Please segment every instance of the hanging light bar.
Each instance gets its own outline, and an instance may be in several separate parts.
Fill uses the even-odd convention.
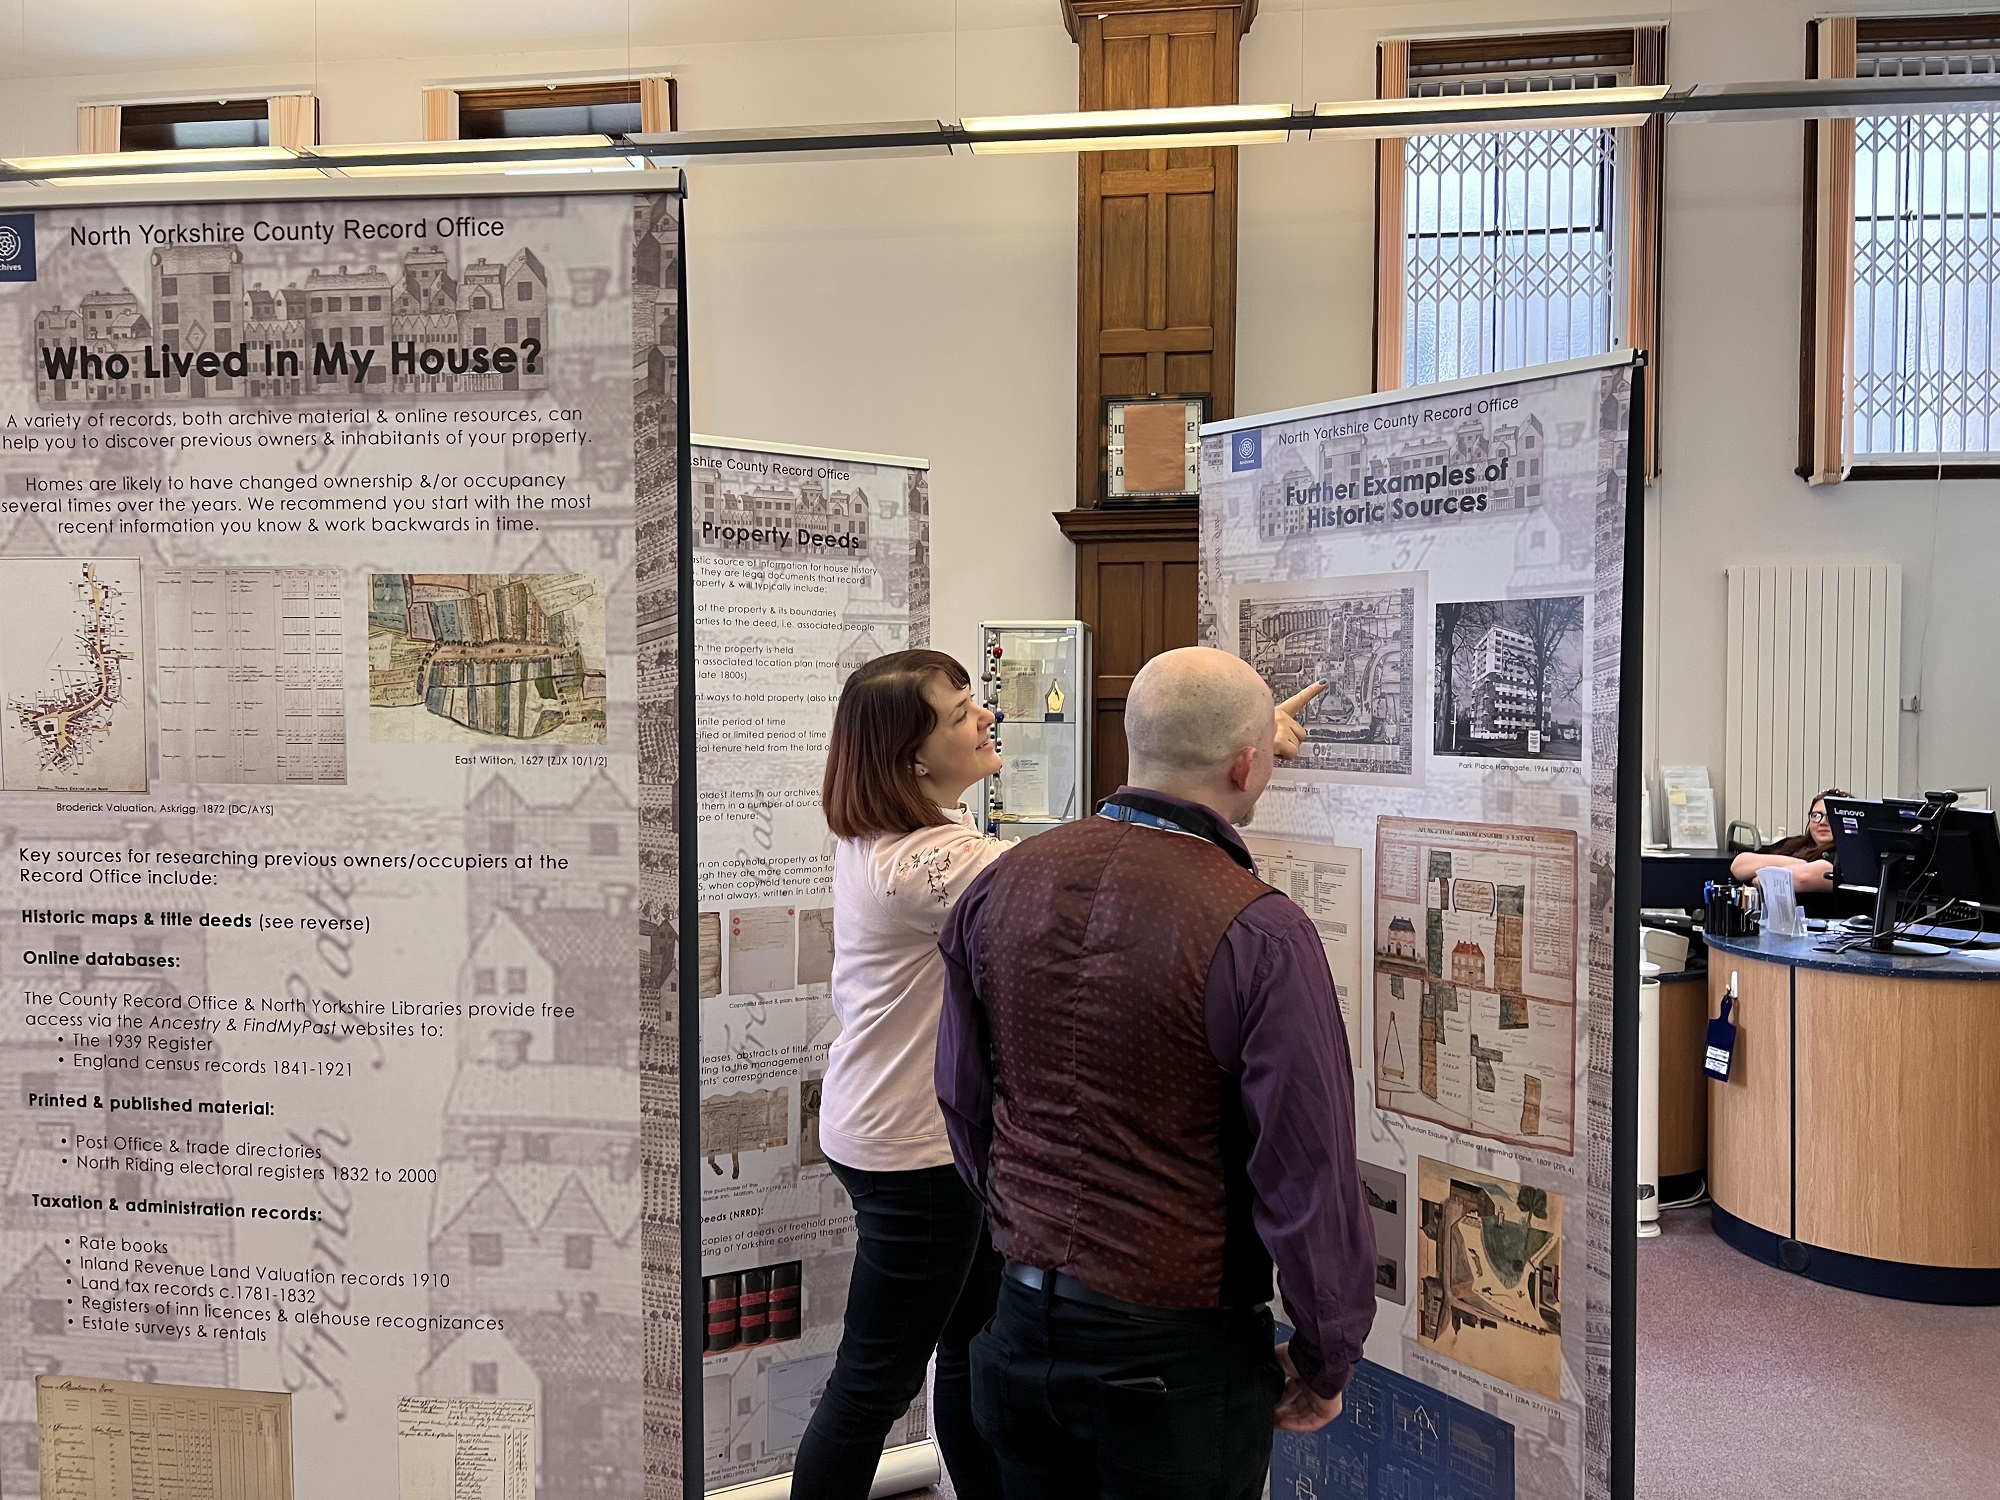
[[[1299,114],[1288,104],[1225,105],[966,118],[959,124],[967,145],[974,155],[1114,149],[1122,150],[1277,143],[1287,140]]]
[[[174,181],[222,173],[264,172],[298,162],[298,154],[287,147],[270,146],[241,148],[201,148],[154,152],[74,154],[0,161],[0,180],[63,182],[87,180],[100,175],[166,177]]]
[[[412,143],[392,143],[308,148],[303,157],[328,174],[350,177],[417,175],[452,175],[496,171],[514,175],[526,172],[622,170],[646,167],[645,155],[620,147],[610,135],[601,134]]]
[[[1803,80],[1680,87],[1657,86],[1321,103],[1310,108],[1265,104],[978,117],[954,123],[931,120],[752,129],[318,147],[298,152],[276,147],[71,155],[0,161],[0,186],[139,186],[150,183],[441,176],[607,175],[712,162],[759,162],[925,155],[1124,150],[1261,144],[1301,137],[1364,139],[1456,132],[1629,127],[1658,116],[1684,123],[2000,112],[2000,75],[1946,77]]]
[[[2000,75],[1957,75],[1852,79],[1840,78],[1764,83],[1704,84],[1676,91],[1664,113],[1679,123],[1719,123],[1795,119],[1859,118],[1878,116],[1987,113],[2000,109]]]
[[[931,120],[729,130],[637,133],[623,138],[633,147],[644,151],[656,165],[680,167],[708,162],[771,163],[805,159],[848,160],[909,156],[942,156],[951,154],[956,128]]]
[[[1526,91],[1498,94],[1423,97],[1319,104],[1313,112],[1312,135],[1334,138],[1388,138],[1443,133],[1473,133],[1558,128],[1626,128],[1644,124],[1669,95],[1667,84],[1597,89]]]

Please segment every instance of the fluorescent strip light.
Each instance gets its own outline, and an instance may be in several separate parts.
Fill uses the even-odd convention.
[[[1761,83],[1705,84],[1675,92],[1665,113],[1678,122],[1687,123],[1987,113],[2000,109],[2000,75],[1980,74],[1928,76],[1917,78],[1823,79]]]
[[[612,146],[614,142],[610,135],[598,133],[561,136],[514,137],[451,141],[396,142],[313,147],[306,154],[313,158],[341,162],[388,156],[517,156],[525,153],[574,151]]]
[[[773,127],[727,130],[638,133],[624,138],[630,146],[643,149],[656,166],[678,167],[715,162],[742,163],[774,163],[807,160],[853,160],[908,156],[949,156],[954,139],[963,144],[963,132],[931,119],[822,126]]]
[[[1131,150],[1282,142],[1288,138],[1295,115],[1289,104],[1224,105],[968,118],[959,123],[973,154],[1003,154],[1097,150]]]
[[[322,164],[317,168],[324,176],[354,178],[432,177],[463,177],[486,174],[515,175],[567,172],[644,171],[652,165],[644,156],[627,155],[618,157],[564,158],[544,158],[526,162],[484,160],[387,164],[343,165]]]
[[[1312,134],[1334,138],[1396,138],[1429,134],[1585,128],[1621,128],[1641,125],[1659,112],[1658,105],[1668,94],[1667,84],[1604,89],[1554,90],[1497,94],[1408,98],[1318,104],[1313,114]]]
[[[9,159],[0,164],[26,176],[47,179],[59,174],[163,175],[167,174],[227,172],[298,160],[298,153],[285,147],[254,147],[122,152]]]

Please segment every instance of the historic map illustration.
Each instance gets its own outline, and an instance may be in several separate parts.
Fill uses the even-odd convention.
[[[1577,942],[1577,836],[1569,830],[1383,817],[1378,820],[1375,934],[1375,1074],[1379,1107],[1491,1138],[1570,1154],[1573,1150]]]
[[[586,574],[375,574],[370,578],[369,655],[371,738],[375,743],[475,742],[510,739],[572,744],[605,743],[606,675],[604,582]]]
[[[1424,655],[1417,626],[1428,618],[1425,573],[1352,576],[1244,587],[1233,598],[1237,653],[1258,669],[1281,701],[1317,681],[1327,688],[1304,712],[1305,743],[1286,771],[1412,786],[1422,781],[1416,709],[1423,701]]]
[[[140,655],[139,561],[118,559],[10,558],[0,560],[0,693],[6,705],[0,717],[0,779],[6,790],[146,790],[146,734],[138,672],[127,669]]]
[[[1562,1264],[1562,1195],[1420,1156],[1419,1160],[1418,1311],[1420,1344],[1454,1360],[1554,1400],[1561,1400]]]
[[[1250,834],[1245,837],[1261,878],[1289,896],[1312,918],[1325,950],[1346,1033],[1351,1064],[1359,1066],[1362,1056],[1360,1015],[1363,941],[1361,922],[1362,851],[1355,849]]]

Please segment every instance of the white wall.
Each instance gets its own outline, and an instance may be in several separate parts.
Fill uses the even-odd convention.
[[[978,617],[1071,612],[1070,552],[1048,515],[1070,503],[1074,378],[1075,162],[1055,156],[711,168],[690,174],[691,386],[697,430],[930,457],[934,462],[938,644],[966,652]],[[686,127],[938,117],[1074,107],[1076,57],[1053,0],[592,0],[451,4],[388,0],[0,0],[0,156],[73,150],[76,104],[220,90],[317,89],[328,141],[415,138],[422,84],[665,69],[680,78]],[[1985,683],[1997,633],[1987,596],[2000,552],[2000,483],[1870,483],[1811,490],[1795,477],[1801,158],[1799,125],[1672,126],[1666,161],[1662,477],[1648,505],[1648,759],[1722,766],[1723,567],[1738,562],[1877,560],[1901,563],[1905,577],[1903,696],[1922,691],[1924,713],[1904,715],[1904,785],[2000,785],[2000,696]],[[1365,391],[1370,363],[1373,153],[1362,143],[1303,143],[1244,151],[1239,280],[1238,410],[1273,409]],[[1244,48],[1244,98],[1304,103],[1369,94],[1381,36],[1667,20],[1674,83],[1800,77],[1810,0],[1673,0],[1656,10],[1594,0],[1440,0],[1395,4],[1266,0]]]
[[[1904,571],[1903,698],[1921,693],[1924,712],[1903,714],[1903,788],[2000,782],[2000,695],[1988,685],[2000,631],[1989,593],[2000,557],[2000,482],[1870,482],[1812,489],[1796,477],[1803,129],[1798,123],[1670,126],[1667,149],[1661,377],[1661,477],[1648,502],[1647,762],[1724,764],[1725,567],[1739,563],[1869,560],[1899,563]],[[1239,406],[1247,412],[1360,393],[1370,381],[1373,148],[1365,143],[1304,143],[1244,152],[1239,327]],[[1805,0],[1677,0],[1653,10],[1591,0],[1443,0],[1395,5],[1268,0],[1244,47],[1243,98],[1304,101],[1365,97],[1372,91],[1375,43],[1384,36],[1668,21],[1668,78],[1675,84],[1801,78],[1807,20],[1830,7]],[[1873,13],[1939,8],[1874,0]]]

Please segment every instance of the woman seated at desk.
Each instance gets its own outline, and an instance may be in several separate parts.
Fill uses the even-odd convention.
[[[1850,795],[1837,788],[1830,788],[1813,798],[1807,818],[1807,831],[1801,835],[1783,839],[1754,852],[1738,853],[1731,862],[1730,875],[1738,881],[1753,882],[1759,869],[1776,867],[1791,870],[1795,892],[1802,896],[1825,896],[1833,892],[1838,884],[1833,835],[1824,799]]]

